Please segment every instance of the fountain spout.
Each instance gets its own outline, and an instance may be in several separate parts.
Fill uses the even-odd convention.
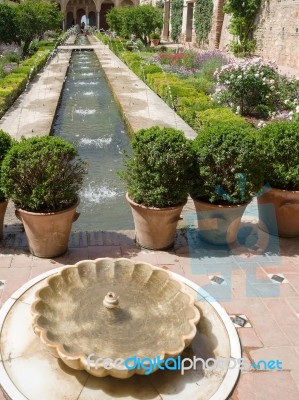
[[[119,305],[119,297],[113,292],[108,292],[103,301],[103,305],[107,308],[110,309],[117,308]]]

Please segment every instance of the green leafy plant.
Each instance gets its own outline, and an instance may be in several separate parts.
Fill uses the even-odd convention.
[[[250,54],[254,51],[256,44],[253,35],[255,28],[254,22],[258,11],[261,5],[261,0],[227,0],[224,7],[224,11],[228,14],[232,14],[230,28],[232,34],[234,38],[231,45],[231,48],[234,53],[239,56],[244,56]]]
[[[156,32],[154,32],[150,34],[150,39],[160,39],[160,34]]]
[[[177,42],[181,33],[182,28],[183,14],[183,7],[184,1],[182,0],[172,0],[171,3],[171,36],[174,41]]]
[[[35,37],[41,37],[46,30],[59,28],[64,18],[64,15],[58,8],[57,2],[33,0],[24,0],[15,8],[17,19],[19,39],[24,42],[23,49],[23,56],[26,56],[28,52],[30,44]]]
[[[193,159],[192,146],[190,141],[186,139],[183,132],[170,128],[165,128],[153,127],[148,129],[143,129],[137,132],[132,142],[133,156],[125,156],[124,163],[125,170],[118,172],[121,179],[125,181],[130,198],[137,203],[152,207],[166,207],[178,205],[186,201],[189,187],[189,179],[193,164]]]
[[[250,126],[241,116],[234,114],[230,109],[222,107],[224,108],[212,108],[201,111],[195,112],[195,121],[194,123],[195,129],[199,131],[203,128],[210,126],[217,125],[223,122],[228,122],[234,124],[234,126],[237,124],[245,128]]]
[[[265,173],[265,182],[278,189],[291,190],[299,190],[299,122],[279,121],[267,125],[263,128],[259,130],[258,143],[261,153],[261,160]]]
[[[198,0],[195,2],[194,13],[194,26],[196,35],[196,39],[199,44],[203,44],[207,40],[211,27],[211,22],[213,10],[213,0]]]
[[[2,168],[1,185],[6,198],[10,198],[15,203],[16,207],[21,208],[27,211],[38,212],[55,212],[63,210],[74,204],[77,200],[79,191],[81,187],[86,170],[86,163],[77,158],[77,151],[73,145],[62,139],[50,136],[43,136],[45,137],[22,138],[21,142],[12,147],[3,161]]]
[[[196,157],[196,165],[194,177],[191,193],[192,197],[211,203],[228,205],[233,204],[241,204],[249,202],[262,185],[263,181],[262,174],[262,165],[259,152],[257,150],[256,131],[251,128],[245,128],[238,123],[224,122],[223,123],[203,129],[193,142],[193,147]]]
[[[4,200],[5,200],[6,197],[3,191],[1,183],[1,167],[4,159],[6,155],[12,146],[14,142],[10,135],[5,132],[2,130],[0,130],[0,202]]]
[[[107,21],[109,28],[117,33],[117,35],[127,38],[129,38],[134,35],[141,40],[144,44],[148,44],[148,39],[151,33],[158,29],[162,29],[163,19],[161,10],[150,5],[141,5],[133,7],[124,7],[112,8],[107,14]]]
[[[17,18],[16,9],[17,5],[9,2],[0,2],[0,41],[7,44],[11,43],[16,41],[19,33],[18,22]]]

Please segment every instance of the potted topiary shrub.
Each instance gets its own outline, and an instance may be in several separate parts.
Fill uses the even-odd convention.
[[[160,41],[160,34],[156,32],[154,32],[150,35],[151,45],[155,47],[159,45]]]
[[[193,147],[196,159],[196,165],[191,193],[197,213],[199,233],[204,240],[214,244],[229,244],[236,241],[240,222],[246,207],[263,183],[261,163],[259,154],[256,148],[256,138],[255,131],[249,127],[244,127],[244,123],[234,122],[226,122],[203,128],[193,142]]]
[[[177,225],[182,209],[187,199],[190,173],[193,163],[192,145],[190,141],[186,139],[183,132],[170,128],[160,128],[156,126],[148,129],[143,129],[137,132],[132,142],[133,155],[125,158],[124,163],[125,169],[119,172],[120,177],[125,181],[128,192],[126,197],[131,207],[135,225],[137,242],[143,247],[151,249],[164,249],[169,247],[173,244]]]
[[[269,124],[259,131],[258,143],[261,150],[265,174],[265,182],[268,187],[261,196],[258,197],[258,206],[261,229],[265,224],[270,233],[283,237],[299,237],[299,122],[281,121]]]
[[[22,138],[21,142],[12,147],[3,161],[1,183],[5,196],[13,201],[16,207],[16,215],[23,223],[31,253],[36,256],[49,258],[63,254],[67,249],[72,222],[80,216],[75,212],[79,202],[78,193],[81,187],[86,170],[86,166],[84,162],[77,158],[77,151],[73,145],[62,139],[50,136],[27,138]]]
[[[0,130],[0,178],[1,176],[1,167],[4,157],[11,147],[13,143],[13,141],[9,134],[5,133],[4,131]],[[4,218],[6,210],[8,203],[7,198],[4,193],[1,184],[1,180],[0,182],[0,240],[2,240],[3,236],[3,228]]]

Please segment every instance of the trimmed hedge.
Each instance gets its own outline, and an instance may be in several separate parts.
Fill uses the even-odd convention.
[[[204,128],[213,126],[213,125],[225,122],[238,123],[240,127],[248,128],[248,127],[252,126],[247,122],[240,116],[233,113],[230,109],[226,108],[215,108],[213,109],[208,109],[204,111],[195,112],[195,120],[194,125],[196,130],[200,130]]]
[[[7,152],[2,164],[1,175],[1,188],[4,194],[5,198],[10,199],[14,202],[15,206],[28,211],[47,213],[60,211],[66,209],[77,201],[79,191],[80,191],[84,177],[87,171],[85,162],[78,158],[78,152],[74,145],[61,138],[50,136],[43,136],[39,137],[33,137],[26,139],[24,137]]]
[[[44,46],[39,50],[31,57],[23,62],[18,68],[14,69],[11,73],[0,79],[0,118],[1,118],[17,98],[24,90],[29,79],[32,79],[37,73],[45,64],[51,51],[55,48],[55,43],[50,45]]]
[[[177,99],[177,111],[181,118],[187,122],[191,126],[195,127],[195,122],[196,116],[198,111],[203,111],[215,108],[219,108],[219,105],[210,99],[206,94],[202,93],[198,93],[195,97],[181,97]]]
[[[191,197],[214,204],[222,204],[226,205],[237,204],[243,204],[251,201],[253,197],[263,185],[263,166],[261,162],[261,155],[257,148],[257,138],[258,132],[254,129],[250,127],[245,127],[238,122],[227,121],[203,128],[201,132],[192,143],[196,158],[196,164],[191,191]]]
[[[124,157],[124,170],[118,172],[118,174],[125,183],[128,192],[131,199],[140,204],[151,207],[161,207],[161,208],[173,206],[183,203],[187,200],[188,192],[190,185],[189,179],[194,167],[194,159],[191,142],[185,136],[183,132],[172,128],[160,128],[154,125],[154,127],[139,130],[135,135],[132,141],[132,147],[133,155]]]
[[[267,125],[259,130],[258,141],[258,146],[262,154],[261,159],[265,176],[265,183],[270,185],[275,188],[284,190],[299,191],[299,122],[279,121]]]

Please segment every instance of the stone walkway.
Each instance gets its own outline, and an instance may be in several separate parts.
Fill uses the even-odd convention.
[[[128,68],[114,53],[109,50],[108,46],[104,45],[94,36],[89,36],[89,41],[93,46],[110,85],[112,87],[114,95],[121,107],[124,117],[132,131],[135,132],[142,128],[148,128],[157,125],[163,127],[171,127],[177,129],[183,130],[186,136],[192,139],[196,137],[196,132],[187,124],[155,93]]]
[[[101,257],[125,257],[135,260],[145,261],[182,275],[202,286],[219,300],[229,314],[234,318],[243,348],[243,356],[256,363],[260,360],[281,360],[283,371],[266,371],[254,369],[242,374],[231,399],[236,400],[298,400],[299,394],[299,239],[278,239],[267,235],[257,229],[256,210],[255,204],[250,204],[241,226],[238,244],[230,248],[209,246],[200,240],[193,226],[195,216],[190,212],[184,211],[185,224],[191,225],[189,229],[179,229],[174,248],[168,251],[150,251],[141,249],[134,243],[134,232],[130,231],[108,232],[104,231],[72,233],[69,246],[69,250],[64,256],[54,259],[39,259],[29,254],[26,239],[21,225],[7,224],[4,239],[0,244],[0,282],[1,306],[13,292],[30,279],[56,267],[74,263],[84,259],[93,259]],[[107,75],[114,70],[114,84],[119,90],[117,96],[125,98],[125,94],[121,91],[121,87],[130,81],[133,88],[136,83],[136,90],[127,101],[128,112],[134,113],[133,105],[140,109],[150,120],[157,104],[148,112],[143,104],[144,98],[151,92],[142,85],[135,75],[124,70],[124,66],[114,59],[105,46],[95,43],[101,56],[100,60]],[[9,132],[18,136],[21,131],[14,128],[20,119],[11,119],[11,125],[6,125]],[[168,118],[162,112],[161,122],[174,122],[173,116]]]
[[[71,54],[71,50],[66,48],[64,51],[59,51],[47,64],[28,85],[28,86],[2,118],[0,121],[0,129],[8,133],[13,137],[18,140],[23,136],[27,137],[36,136],[49,135],[51,130],[53,120],[56,110],[68,65]],[[66,43],[70,44],[74,42],[75,37],[71,36]]]

